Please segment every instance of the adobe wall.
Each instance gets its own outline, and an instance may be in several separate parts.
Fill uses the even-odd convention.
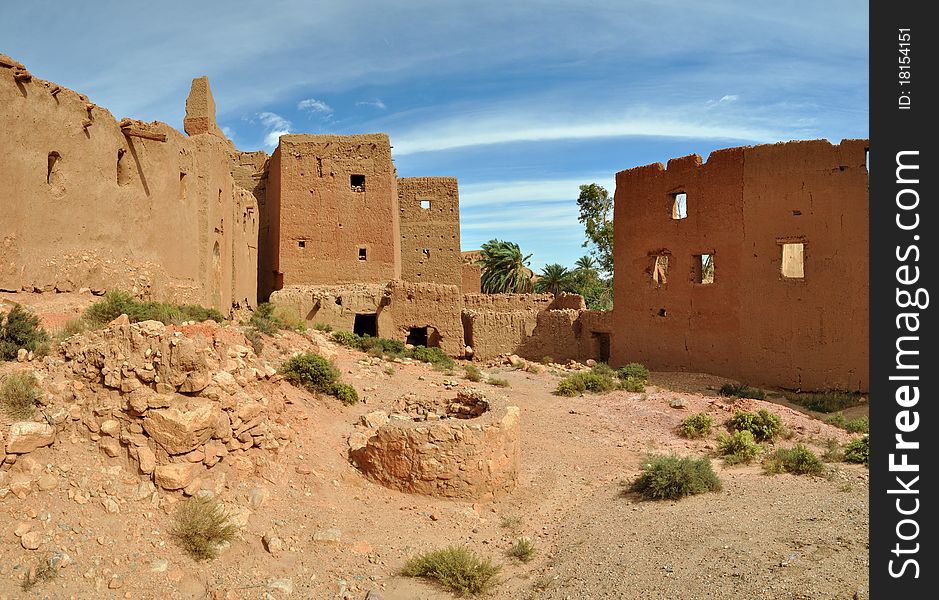
[[[392,281],[387,288],[390,295],[390,301],[387,312],[390,316],[392,327],[391,333],[383,332],[381,323],[379,323],[379,334],[383,337],[405,340],[411,327],[421,328],[427,326],[429,335],[428,345],[439,347],[450,356],[462,356],[464,352],[464,334],[461,316],[461,305],[462,295],[460,289],[454,285]]]
[[[703,164],[697,155],[632,169],[618,173],[615,200],[615,260],[612,363],[619,365],[636,360],[656,370],[690,370],[718,374],[752,383],[790,388],[868,390],[868,199],[865,140],[847,140],[836,146],[824,141],[794,142],[717,151]],[[804,278],[786,278],[781,271],[782,243],[804,243]],[[714,283],[697,283],[693,257],[706,253],[714,257]],[[668,255],[668,275],[664,284],[653,281],[656,255]],[[674,193],[687,193],[687,218],[672,219]]]
[[[276,251],[274,288],[293,285],[331,285],[349,283],[382,283],[400,277],[401,265],[396,171],[392,162],[390,142],[386,134],[350,135],[283,135],[270,163],[268,198],[278,205],[272,212],[271,219],[275,214],[279,224],[272,230],[272,244]],[[364,177],[364,185],[357,184],[360,177]]]
[[[253,194],[257,202],[258,232],[254,245],[258,256],[256,281],[257,279],[257,301],[266,301],[273,290],[273,254],[270,244],[270,208],[267,202],[267,192],[269,157],[264,151],[244,152],[235,150],[230,153],[230,170],[236,186]]]
[[[83,95],[31,76],[25,69],[0,66],[0,222],[0,289],[52,291],[126,289],[143,297],[210,305],[227,312],[233,305],[255,302],[256,252],[249,247],[257,236],[257,206],[252,196],[239,193],[229,171],[230,142],[215,135],[185,136],[164,123],[117,122],[110,112],[92,103]]]
[[[473,294],[481,294],[481,280],[482,270],[481,266],[477,264],[463,263],[461,267],[461,286],[464,293]]]
[[[392,300],[386,284],[352,284],[343,286],[288,286],[271,294],[270,302],[275,305],[293,309],[311,325],[330,325],[334,330],[353,331],[356,314],[376,314],[378,332],[381,337],[389,337],[395,327],[390,311],[386,310]]]
[[[596,334],[610,335],[612,331],[612,311],[594,311],[566,308],[552,309],[537,313],[536,324],[530,335],[515,353],[530,360],[540,361],[548,357],[554,361],[564,363],[572,360],[583,361],[590,359],[606,363],[610,358],[603,353],[609,351],[609,346],[602,350]]]
[[[458,185],[455,177],[419,177],[415,178],[402,178],[397,180],[400,221],[401,249],[401,278],[407,281],[453,285],[462,289],[463,280],[460,241],[460,218]]]

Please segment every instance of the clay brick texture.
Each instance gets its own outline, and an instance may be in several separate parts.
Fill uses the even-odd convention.
[[[463,284],[460,242],[460,222],[459,199],[457,180],[451,177],[423,177],[419,178],[403,178],[398,180],[402,261],[401,276],[406,281],[454,285],[461,288]]]
[[[636,360],[655,370],[689,370],[723,375],[750,383],[797,389],[868,390],[868,175],[866,165],[867,140],[847,140],[835,146],[825,141],[794,142],[723,150],[712,153],[705,164],[695,155],[623,171],[616,175],[615,212],[615,273],[612,362],[619,365]]]

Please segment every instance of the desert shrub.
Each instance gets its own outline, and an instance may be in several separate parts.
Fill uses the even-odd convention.
[[[624,390],[629,392],[640,393],[645,392],[645,385],[646,381],[635,377],[628,377],[621,380],[620,386]]]
[[[89,323],[82,317],[77,317],[68,320],[58,328],[55,333],[55,339],[59,341],[65,340],[73,336],[87,331],[90,327]]]
[[[522,521],[521,517],[517,516],[503,516],[500,521],[500,527],[506,529],[518,529],[522,525]]]
[[[557,395],[571,397],[585,392],[598,393],[604,393],[612,391],[618,388],[619,384],[612,376],[600,374],[593,371],[587,372],[578,372],[567,376],[560,381],[554,393]]]
[[[651,500],[667,499],[675,500],[688,496],[721,489],[720,481],[714,472],[708,458],[696,459],[671,455],[666,456],[660,455],[651,457],[649,461],[642,466],[642,472],[630,487],[631,491],[639,493],[643,498]]]
[[[643,365],[639,363],[629,363],[616,371],[616,374],[620,379],[625,381],[630,378],[644,382],[648,381],[650,376],[649,370]]]
[[[410,357],[416,360],[432,364],[436,367],[449,368],[455,364],[455,361],[447,355],[438,347],[434,347],[416,346],[410,353]]]
[[[451,546],[446,548],[418,555],[408,560],[402,572],[406,576],[432,579],[446,589],[460,595],[469,594],[474,595],[486,592],[495,582],[495,577],[500,570],[499,566],[493,564],[488,560],[481,559],[473,552],[463,547]]]
[[[826,451],[822,454],[821,459],[826,462],[839,462],[845,459],[841,450],[839,442],[833,438],[829,438],[826,443]]]
[[[691,439],[705,437],[711,433],[713,422],[713,418],[707,413],[701,412],[691,415],[683,420],[679,427],[679,433],[685,437]]]
[[[829,416],[824,419],[824,423],[835,426],[843,429],[845,426],[846,420],[842,412],[837,413]]]
[[[756,399],[761,400],[765,398],[765,391],[751,387],[745,384],[734,384],[726,383],[720,388],[719,393],[721,396]]]
[[[556,395],[564,397],[574,397],[579,395],[582,390],[579,390],[572,379],[566,377],[559,381],[554,393]]]
[[[383,371],[386,375],[391,376],[393,376],[396,372],[395,368],[391,365],[387,365],[384,369]]]
[[[0,386],[0,402],[5,413],[16,419],[25,419],[32,416],[38,403],[40,393],[35,376],[30,372],[16,372],[3,377]]]
[[[831,413],[862,404],[866,402],[866,396],[862,394],[838,390],[829,390],[815,393],[790,393],[785,395],[788,401],[813,411],[827,413]]]
[[[297,386],[304,387],[311,391],[333,394],[339,379],[339,371],[330,361],[323,357],[312,353],[293,355],[281,366],[281,372],[288,381]]]
[[[869,466],[869,435],[865,435],[854,439],[847,444],[844,449],[844,459],[848,462],[864,464]]]
[[[490,378],[485,382],[496,387],[505,388],[511,387],[508,380],[503,378]]]
[[[314,329],[325,333],[329,333],[333,331],[332,325],[320,323],[315,323],[313,326]]]
[[[22,582],[21,587],[23,591],[28,592],[32,590],[35,586],[50,582],[56,578],[58,574],[60,561],[55,554],[44,556],[40,558],[36,567],[28,569]]]
[[[615,377],[616,373],[607,363],[603,362],[599,362],[591,368],[591,372],[597,375],[604,377]]]
[[[222,322],[226,319],[217,309],[191,304],[177,304],[149,301],[139,301],[128,293],[120,291],[113,291],[107,293],[102,300],[88,307],[83,315],[85,320],[94,326],[102,326],[112,321],[121,315],[126,314],[131,322],[154,320],[169,324],[179,324],[186,321],[195,321],[200,322],[208,320]]]
[[[738,430],[729,435],[723,432],[718,435],[718,453],[723,456],[725,463],[731,465],[751,462],[760,452],[760,446],[755,442],[753,434],[747,430]]]
[[[39,355],[47,353],[49,348],[50,338],[47,332],[41,327],[39,317],[22,308],[19,304],[15,304],[6,315],[0,312],[0,360],[15,360],[19,349],[25,349]]]
[[[844,429],[850,433],[869,433],[869,419],[866,415],[859,418],[848,421],[845,424]]]
[[[478,382],[482,381],[483,377],[482,372],[476,366],[472,365],[464,365],[464,377],[468,380],[474,382]]]
[[[365,337],[363,344],[367,342],[373,350],[378,348],[382,353],[383,355],[400,356],[407,356],[407,351],[405,343],[399,340],[395,340],[383,338],[371,338]]]
[[[507,551],[507,555],[520,561],[526,563],[530,562],[534,557],[536,551],[533,543],[530,538],[524,537],[519,537]]]
[[[260,331],[256,328],[253,327],[246,330],[244,334],[246,338],[251,345],[256,355],[260,355],[264,346],[262,337]]]
[[[188,554],[197,560],[211,559],[217,555],[219,544],[233,540],[236,530],[227,513],[216,499],[194,496],[181,503],[175,516],[173,535]]]
[[[782,429],[782,421],[778,414],[771,413],[765,409],[761,409],[756,413],[741,411],[737,411],[728,423],[729,428],[734,431],[749,431],[757,442],[769,441],[773,439],[781,433]]]
[[[344,346],[352,348],[359,348],[360,341],[361,337],[352,332],[340,330],[341,331],[333,331],[331,334],[333,340],[337,343]]]
[[[824,470],[824,465],[817,455],[801,443],[791,448],[779,448],[764,459],[764,468],[767,473],[776,474],[783,473],[820,475]]]
[[[341,401],[344,405],[352,405],[358,403],[359,399],[357,392],[352,385],[345,383],[337,383],[333,388],[331,394]]]
[[[543,356],[540,362],[545,365],[547,365],[555,362],[553,357],[549,356]]]
[[[269,303],[261,303],[253,312],[249,323],[261,332],[268,335],[284,330],[290,330],[302,332],[306,330],[306,324],[295,308],[276,306]]]

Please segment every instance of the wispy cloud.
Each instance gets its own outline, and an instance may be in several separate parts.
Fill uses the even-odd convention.
[[[277,114],[270,112],[262,112],[257,114],[257,118],[265,129],[264,142],[265,147],[272,151],[278,144],[280,136],[291,133],[292,122]]]
[[[329,106],[326,102],[312,98],[308,98],[300,101],[297,105],[297,110],[328,114],[333,113],[333,108]]]
[[[232,140],[236,139],[235,138],[235,130],[228,126],[222,126],[221,129],[224,135],[228,138]]]
[[[375,100],[361,101],[357,101],[355,106],[365,106],[375,108],[381,110],[386,110],[386,104],[380,99],[373,99]]]

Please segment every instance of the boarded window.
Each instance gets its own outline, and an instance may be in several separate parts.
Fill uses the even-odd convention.
[[[680,192],[673,195],[672,216],[672,220],[679,220],[687,217],[687,194],[684,192]]]
[[[667,283],[669,260],[669,256],[665,254],[661,254],[653,256],[652,273],[652,278],[653,282],[659,285]]]
[[[711,254],[693,255],[693,282],[700,284],[713,284],[715,275],[715,267],[714,256]]]
[[[783,277],[788,278],[800,279],[804,278],[804,243],[782,243],[782,249],[781,272]]]
[[[365,192],[365,175],[357,174],[352,174],[350,177],[350,186],[352,191],[359,192]]]

